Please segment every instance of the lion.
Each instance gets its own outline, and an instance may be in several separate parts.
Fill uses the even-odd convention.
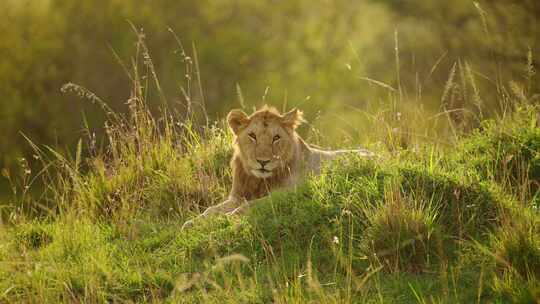
[[[296,132],[297,127],[304,122],[303,113],[296,108],[282,115],[277,109],[266,105],[249,116],[240,109],[231,110],[227,117],[227,122],[234,136],[234,153],[230,164],[232,168],[232,188],[228,197],[224,202],[206,209],[199,217],[204,217],[219,213],[231,215],[244,213],[250,207],[273,190],[280,188],[287,188],[296,186],[306,174],[318,174],[324,162],[331,160],[344,153],[357,153],[366,157],[373,157],[372,153],[366,150],[347,150],[327,151],[319,149],[306,143]],[[191,226],[194,220],[185,223],[183,228]]]

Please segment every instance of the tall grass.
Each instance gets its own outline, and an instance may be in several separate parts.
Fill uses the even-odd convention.
[[[133,84],[125,115],[113,111],[98,97],[81,86],[68,84],[63,89],[89,99],[105,110],[107,139],[98,142],[87,125],[88,137],[80,141],[73,156],[30,142],[43,169],[17,178],[4,171],[14,187],[13,196],[2,210],[3,225],[0,229],[0,300],[7,302],[93,302],[305,303],[382,302],[394,303],[539,301],[540,264],[538,199],[540,134],[538,124],[538,108],[532,104],[532,92],[521,90],[500,98],[509,102],[496,120],[486,120],[481,94],[475,85],[475,75],[467,63],[456,62],[441,96],[441,113],[426,122],[398,115],[406,102],[406,88],[401,86],[388,97],[394,108],[370,116],[383,127],[367,139],[384,143],[372,146],[381,157],[371,161],[348,155],[325,167],[321,175],[309,177],[296,188],[272,192],[243,217],[216,216],[200,222],[187,232],[179,230],[185,220],[226,197],[231,181],[229,166],[232,136],[222,122],[210,123],[204,110],[204,98],[195,47],[190,56],[177,39],[187,75],[181,89],[183,110],[175,113],[160,86],[143,34],[139,34],[134,57],[129,65],[121,62]],[[451,148],[427,140],[420,146],[417,141],[427,124],[436,130],[444,119],[452,129],[443,140],[452,144]],[[29,189],[40,178],[47,189],[40,198],[29,194]],[[150,101],[157,99],[161,110],[152,113]],[[497,88],[502,92],[510,92],[515,85]],[[399,74],[399,52],[396,41],[396,65]],[[307,137],[317,138],[318,132],[310,132]],[[533,81],[529,71],[527,81]]]

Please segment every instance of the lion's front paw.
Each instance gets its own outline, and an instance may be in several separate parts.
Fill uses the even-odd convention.
[[[244,205],[239,207],[238,207],[234,209],[234,210],[227,213],[226,214],[226,215],[231,216],[244,214],[247,208],[246,207],[248,206]]]
[[[225,214],[228,216],[233,216],[238,214],[237,211],[238,208],[234,210],[227,213]]]
[[[194,225],[194,220],[189,220],[187,221],[182,225],[181,230],[183,231],[187,229],[192,228]]]

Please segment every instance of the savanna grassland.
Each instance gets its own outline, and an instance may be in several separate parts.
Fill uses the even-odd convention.
[[[110,53],[124,75],[122,81],[111,72],[112,83],[103,84],[107,97],[64,77],[63,71],[36,73],[38,85],[22,89],[24,70],[10,77],[3,73],[15,60],[0,66],[5,90],[19,105],[8,112],[24,146],[4,147],[2,177],[8,191],[0,198],[0,303],[518,303],[539,303],[540,295],[540,114],[534,43],[539,36],[524,26],[513,44],[494,24],[503,19],[517,25],[535,19],[537,3],[524,1],[520,7],[500,2],[438,7],[431,16],[433,24],[454,15],[472,18],[460,37],[431,35],[454,32],[462,23],[419,32],[415,15],[433,11],[428,3],[413,10],[405,3],[388,5],[406,15],[382,9],[384,1],[364,2],[370,16],[383,22],[365,41],[390,43],[366,57],[380,65],[364,65],[361,52],[327,54],[343,40],[322,37],[310,14],[304,15],[302,0],[279,5],[267,14],[283,19],[283,11],[297,17],[297,25],[282,24],[278,38],[305,41],[305,45],[286,44],[289,55],[271,53],[272,40],[252,46],[258,58],[239,71],[222,53],[242,54],[253,42],[242,35],[242,24],[216,29],[212,22],[220,23],[230,6],[186,4],[182,13],[197,11],[199,17],[210,21],[188,35],[218,37],[218,44],[184,45],[175,30],[167,30],[177,63],[160,70],[167,55],[153,54],[152,22],[143,33],[137,22],[145,23],[154,6],[142,2],[139,10],[111,0],[108,5],[123,8],[122,14],[138,17],[126,26],[113,26],[105,13],[90,31],[115,33]],[[298,131],[308,142],[327,147],[365,147],[376,153],[374,160],[348,155],[326,166],[319,176],[309,176],[298,188],[275,191],[243,216],[217,216],[198,221],[192,229],[180,230],[184,222],[227,197],[231,182],[232,135],[219,113],[235,106],[250,110],[267,102],[283,110],[295,106],[305,110],[308,121]],[[66,116],[61,102],[51,104],[50,113],[22,107],[24,100],[49,93],[46,79],[65,80],[58,92],[81,100],[96,113],[81,118],[77,138],[68,140],[49,140],[49,118]],[[421,55],[429,57],[438,38],[460,56],[444,53],[416,65],[410,31],[424,36]],[[34,27],[32,32],[55,38],[59,31],[71,31],[57,11],[46,31]],[[235,1],[243,23],[247,12],[257,12],[264,22],[265,3]],[[92,51],[80,47],[72,50],[89,57],[55,57],[63,68],[88,61]],[[348,4],[339,0],[332,10],[318,15],[330,20]],[[128,38],[133,56],[126,60],[116,50]],[[353,17],[367,12],[347,10],[347,20],[363,30],[362,21]],[[60,1],[41,1],[42,6],[57,4],[60,12],[78,9]],[[58,45],[40,40],[40,54],[54,53]],[[168,70],[181,74],[173,98]],[[299,88],[278,97],[271,92],[292,83]],[[205,83],[212,66],[220,66],[224,84],[214,75]],[[36,11],[27,10],[29,21],[44,22]],[[400,16],[401,28],[389,28],[391,17]],[[95,9],[90,1],[82,1],[82,13]],[[347,36],[349,28],[338,26],[336,37]],[[75,36],[67,35],[66,46],[78,46]],[[224,37],[237,39],[236,48],[228,48]],[[10,11],[15,16],[24,7],[12,3]],[[24,129],[24,125],[35,117],[40,124]],[[153,13],[172,18],[163,7]],[[325,5],[307,6],[313,14]],[[362,69],[352,80],[343,75]],[[317,85],[322,93],[306,97]],[[231,101],[217,102],[221,93]],[[378,40],[378,30],[390,40]],[[254,99],[258,87],[264,94]],[[266,75],[271,86],[262,85]],[[337,61],[344,69],[334,70]],[[518,12],[530,12],[518,18]]]

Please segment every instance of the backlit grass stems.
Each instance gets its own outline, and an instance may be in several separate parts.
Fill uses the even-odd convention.
[[[43,169],[17,178],[9,172],[2,172],[13,183],[14,195],[1,209],[3,224],[0,228],[0,302],[74,303],[174,302],[183,303],[456,303],[509,302],[533,303],[540,301],[540,223],[539,208],[540,149],[539,112],[526,86],[499,87],[501,99],[509,102],[494,120],[488,120],[470,64],[459,61],[453,66],[441,99],[441,114],[419,123],[397,114],[407,96],[405,87],[398,79],[399,93],[389,94],[390,110],[373,115],[390,134],[378,132],[366,135],[371,141],[385,144],[373,146],[378,157],[368,160],[350,155],[326,166],[318,176],[309,176],[299,187],[274,192],[242,217],[215,216],[199,222],[190,230],[180,231],[183,222],[226,197],[230,186],[231,134],[222,122],[209,123],[204,107],[204,100],[195,47],[190,55],[179,42],[179,52],[187,75],[181,82],[181,110],[174,111],[161,87],[143,34],[135,30],[138,39],[134,58],[127,64],[121,61],[133,84],[125,112],[116,112],[89,90],[71,83],[63,87],[99,105],[106,115],[105,140],[97,141],[87,125],[88,138],[80,141],[72,155],[30,142]],[[446,119],[452,128],[445,141],[452,142],[450,149],[426,139],[422,146],[409,141],[429,123],[438,126]],[[40,179],[46,187],[43,195],[30,195],[30,188]],[[526,81],[533,81],[534,72],[530,53]],[[400,65],[396,35],[396,63]]]

